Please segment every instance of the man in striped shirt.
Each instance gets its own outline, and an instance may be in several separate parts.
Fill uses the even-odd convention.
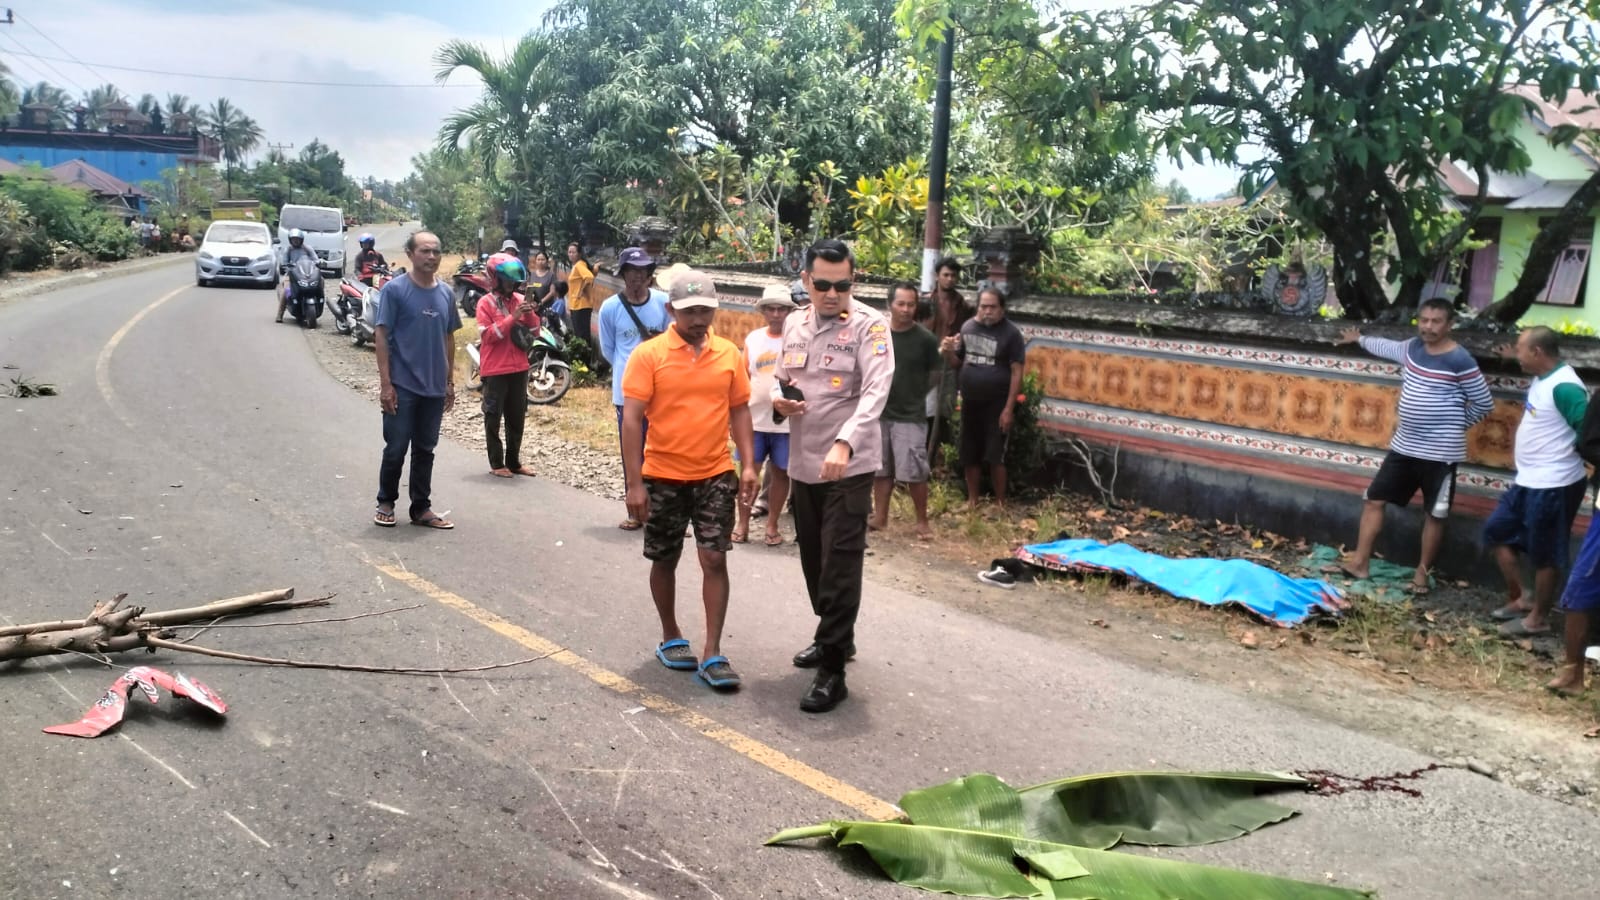
[[[1403,342],[1362,335],[1357,327],[1344,330],[1337,344],[1359,343],[1366,352],[1401,364],[1402,383],[1398,407],[1398,423],[1391,438],[1389,452],[1366,492],[1356,552],[1340,569],[1352,578],[1367,579],[1374,546],[1384,523],[1385,503],[1405,507],[1420,489],[1425,510],[1420,557],[1411,588],[1416,596],[1430,591],[1430,571],[1436,559],[1453,498],[1456,465],[1466,457],[1466,431],[1489,414],[1494,406],[1487,384],[1472,355],[1453,340],[1450,332],[1454,311],[1446,300],[1436,298],[1425,301],[1418,310],[1418,336]]]

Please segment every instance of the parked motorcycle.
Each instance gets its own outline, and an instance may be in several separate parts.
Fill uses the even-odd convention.
[[[324,282],[317,259],[306,254],[299,256],[289,270],[285,291],[288,297],[288,307],[292,316],[302,327],[314,329],[325,305]]]
[[[338,293],[330,305],[330,310],[334,317],[335,331],[343,336],[353,334],[356,322],[360,319],[365,292],[365,286],[355,282],[347,277],[341,280]]]
[[[570,335],[560,317],[553,313],[549,302],[539,308],[540,329],[527,354],[530,366],[527,394],[530,403],[544,405],[557,403],[572,386],[572,372],[567,347]],[[475,341],[466,345],[471,364],[471,377],[474,389],[480,388],[479,373],[480,362],[479,343]]]
[[[477,259],[464,260],[455,273],[452,280],[458,306],[464,318],[475,318],[478,300],[492,291],[492,281],[485,264],[488,255],[482,255]]]
[[[370,287],[359,281],[347,278],[341,284],[341,302],[348,303],[352,313],[349,332],[342,332],[350,334],[352,346],[359,347],[374,341],[379,293],[384,284],[393,278],[405,273],[407,268],[401,267],[391,270],[386,266],[374,266],[373,271],[373,286]]]

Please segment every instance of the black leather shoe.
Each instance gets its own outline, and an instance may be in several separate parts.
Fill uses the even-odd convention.
[[[799,703],[803,711],[813,713],[829,712],[848,696],[844,672],[835,672],[819,671],[810,687]]]
[[[798,668],[808,669],[817,667],[822,660],[824,651],[818,643],[813,643],[793,657],[793,665]],[[855,646],[851,645],[846,648],[845,659],[854,659],[856,653]]]

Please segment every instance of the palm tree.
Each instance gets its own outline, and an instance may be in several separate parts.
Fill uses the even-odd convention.
[[[254,149],[259,145],[263,136],[262,130],[254,120],[244,114],[226,98],[218,98],[209,109],[203,110],[200,127],[203,133],[217,141],[220,146],[225,164],[225,174],[228,198],[231,199],[232,177],[234,168]]]
[[[53,128],[66,128],[71,124],[72,118],[73,102],[71,96],[63,89],[44,81],[40,81],[24,90],[20,99],[20,106],[25,107],[41,103],[50,106],[49,123]]]
[[[107,112],[109,107],[123,100],[122,92],[114,85],[107,83],[86,92],[81,103],[86,111],[84,117],[84,127],[89,130],[99,130],[110,124]]]
[[[523,37],[504,60],[494,60],[482,46],[461,40],[448,41],[435,53],[436,80],[442,82],[460,68],[474,72],[484,84],[484,92],[474,104],[447,117],[440,129],[438,146],[446,155],[468,154],[502,199],[526,210],[528,200],[545,195],[533,185],[540,161],[549,154],[550,123],[545,108],[547,98],[555,96],[563,75],[556,64],[557,45],[548,35],[530,34]],[[508,165],[503,169],[499,164],[503,158]]]
[[[191,101],[187,96],[179,93],[169,93],[166,98],[164,109],[164,114],[169,121],[181,115],[189,115],[193,120],[198,118],[198,106]]]

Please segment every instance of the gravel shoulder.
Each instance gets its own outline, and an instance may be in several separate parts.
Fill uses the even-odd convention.
[[[1204,609],[1166,597],[1092,580],[1054,579],[1003,592],[980,585],[973,576],[988,560],[975,558],[971,544],[960,540],[960,525],[940,523],[941,538],[930,545],[914,540],[904,520],[894,520],[889,530],[874,536],[868,567],[873,578],[950,606],[979,613],[1009,625],[1061,640],[1065,648],[1084,643],[1169,676],[1204,679],[1312,714],[1530,791],[1591,810],[1600,809],[1600,741],[1582,737],[1595,716],[1593,701],[1558,703],[1544,696],[1480,690],[1425,681],[1382,655],[1312,646],[1317,638],[1310,630],[1277,631],[1236,612]],[[558,406],[530,408],[523,457],[544,477],[620,502],[623,494],[622,475],[612,440],[608,388],[575,388]],[[377,403],[378,383],[372,349],[353,347],[327,325],[305,335],[324,368],[336,379]],[[464,389],[442,427],[445,436],[480,452],[486,444],[476,394]],[[1008,555],[1002,544],[990,556]]]

